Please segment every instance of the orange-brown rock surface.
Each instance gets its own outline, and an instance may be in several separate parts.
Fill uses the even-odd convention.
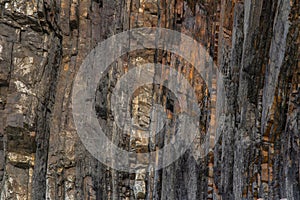
[[[300,61],[300,32],[300,0],[113,0],[0,0],[0,196],[0,200],[87,199],[99,200],[118,199],[165,199],[176,200],[221,199],[225,200],[240,199],[276,199],[300,200]],[[72,116],[72,89],[76,74],[86,55],[99,43],[117,33],[139,27],[159,27],[175,30],[189,35],[206,47],[223,75],[223,85],[218,84],[217,80],[211,81],[223,92],[218,105],[197,71],[181,57],[167,51],[149,50],[131,52],[123,56],[108,70],[104,80],[99,81],[100,98],[96,98],[96,110],[100,122],[109,125],[107,129],[108,137],[115,143],[127,150],[142,151],[153,151],[169,139],[159,136],[153,144],[151,140],[138,140],[129,135],[120,138],[119,132],[112,128],[115,123],[109,108],[111,91],[120,76],[128,71],[131,66],[127,63],[139,64],[154,62],[170,65],[180,72],[194,86],[200,108],[203,112],[199,121],[200,134],[186,153],[169,166],[160,170],[145,171],[146,165],[135,173],[121,172],[107,167],[92,156],[85,148],[78,136]],[[169,92],[160,87],[146,85],[140,89],[132,99],[132,116],[137,126],[149,127],[149,113],[153,100],[166,108],[168,119],[172,122],[177,103],[167,101]],[[207,156],[197,161],[194,158],[198,150],[197,145],[205,143]],[[211,119],[216,121],[218,126],[215,135],[204,135]],[[211,105],[216,105],[222,112],[218,116],[211,112]]]

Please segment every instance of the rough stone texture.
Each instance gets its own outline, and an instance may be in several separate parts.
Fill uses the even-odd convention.
[[[300,67],[299,0],[168,0],[128,0],[124,1],[98,0],[0,0],[0,199],[24,200],[61,199],[189,199],[277,199],[300,200],[300,143],[299,132]],[[217,85],[224,93],[219,104],[222,111],[217,117],[218,129],[216,136],[200,135],[194,143],[192,149],[171,165],[164,169],[147,173],[142,169],[150,166],[141,166],[141,170],[135,174],[131,174],[109,169],[94,158],[85,150],[77,135],[72,117],[71,102],[72,84],[77,71],[86,55],[100,42],[114,34],[136,27],[163,27],[183,32],[193,37],[206,47],[214,58],[224,76],[224,85]],[[111,94],[111,90],[120,76],[129,70],[128,63],[139,64],[150,62],[159,62],[173,66],[194,84],[200,108],[205,111],[200,120],[200,132],[205,133],[209,119],[209,106],[216,100],[207,93],[207,88],[197,72],[181,58],[167,52],[150,50],[141,52],[132,52],[120,58],[108,72],[106,78],[99,83],[99,95],[106,97]],[[133,117],[137,125],[145,127],[149,126],[149,110],[154,100],[166,108],[171,127],[174,119],[172,113],[177,111],[175,104],[167,101],[168,91],[152,86],[144,86],[133,99]],[[96,108],[100,123],[107,125],[107,133],[112,141],[125,149],[137,151],[154,150],[169,141],[169,137],[160,137],[155,141],[141,141],[131,136],[120,136],[118,131],[111,128],[114,124],[109,107],[109,100],[97,101],[104,98],[96,98]],[[200,143],[207,143],[208,155],[197,163],[193,157]]]

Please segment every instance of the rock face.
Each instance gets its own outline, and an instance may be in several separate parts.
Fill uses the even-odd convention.
[[[300,35],[299,0],[171,0],[167,1],[151,0],[128,0],[124,1],[98,0],[0,0],[0,177],[0,200],[85,199],[196,199],[277,199],[300,200],[300,194],[300,61]],[[113,129],[115,123],[109,108],[111,90],[121,75],[127,72],[129,62],[134,65],[152,62],[167,64],[174,67],[184,75],[195,87],[200,108],[204,111],[200,118],[200,135],[194,143],[192,148],[176,161],[164,169],[148,172],[143,170],[152,166],[143,166],[135,173],[125,173],[107,167],[95,159],[85,148],[77,134],[72,115],[72,88],[76,73],[85,57],[98,43],[115,34],[138,27],[160,27],[175,30],[189,35],[206,47],[223,75],[223,84],[218,86],[218,90],[223,91],[220,101],[217,105],[222,112],[216,116],[210,116],[210,105],[217,103],[207,91],[207,87],[197,71],[183,59],[169,52],[153,50],[131,52],[119,59],[108,71],[105,79],[100,81],[95,106],[100,122],[106,124],[108,137],[115,143],[127,150],[142,151],[153,151],[168,141],[168,137],[157,137],[154,145],[149,141],[138,140],[130,135],[121,138],[117,130]],[[132,117],[137,126],[144,127],[150,126],[149,111],[154,100],[166,108],[167,118],[172,121],[172,113],[176,112],[176,103],[168,101],[169,91],[147,84],[137,92],[132,101]],[[195,145],[207,143],[207,156],[196,162],[193,156],[198,150]],[[210,119],[215,119],[218,125],[216,135],[205,135]]]

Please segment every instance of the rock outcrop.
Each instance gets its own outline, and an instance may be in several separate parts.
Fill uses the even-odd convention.
[[[0,182],[0,200],[85,199],[180,199],[184,200],[203,199],[277,199],[300,200],[300,61],[300,33],[299,0],[173,0],[166,1],[154,0],[128,0],[124,1],[98,0],[0,0]],[[206,47],[223,75],[223,84],[212,81],[222,93],[218,106],[221,111],[218,116],[211,116],[211,108],[216,102],[198,72],[182,58],[166,51],[150,50],[130,52],[118,59],[108,71],[104,79],[100,80],[98,91],[95,95],[95,109],[99,118],[99,123],[106,125],[108,137],[116,144],[129,151],[155,151],[171,138],[158,136],[155,142],[136,139],[130,135],[122,135],[114,127],[115,123],[110,108],[110,94],[120,76],[126,73],[131,66],[152,62],[167,64],[175,68],[194,86],[202,113],[199,122],[200,135],[196,138],[191,149],[169,166],[160,170],[144,170],[154,166],[143,166],[135,173],[126,173],[109,168],[93,157],[85,148],[77,134],[72,115],[72,88],[76,74],[86,55],[100,42],[115,34],[138,27],[160,27],[174,30],[187,34]],[[169,91],[161,87],[146,85],[136,92],[132,100],[132,117],[137,126],[144,127],[150,126],[149,113],[154,100],[165,108],[171,128],[176,110],[176,102],[168,101]],[[205,144],[208,154],[197,162],[194,158],[199,144]],[[211,119],[215,119],[218,125],[216,135],[205,135]]]

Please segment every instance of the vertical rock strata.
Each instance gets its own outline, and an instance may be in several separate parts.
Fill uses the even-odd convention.
[[[101,0],[0,0],[0,196],[0,200],[85,199],[189,199],[221,199],[225,200],[238,199],[277,199],[300,200],[300,146],[299,130],[300,66],[299,62],[300,24],[299,18],[300,2],[296,0],[129,0],[120,1]],[[216,101],[208,92],[207,87],[198,72],[182,58],[169,52],[151,49],[131,52],[121,57],[110,67],[104,79],[99,82],[98,91],[95,95],[95,108],[101,125],[105,125],[106,134],[114,143],[126,150],[139,152],[154,151],[170,140],[171,131],[165,130],[162,137],[158,135],[154,140],[138,140],[139,133],[121,135],[119,129],[113,128],[116,124],[110,110],[110,96],[117,81],[133,66],[153,62],[169,65],[181,73],[194,87],[201,110],[200,125],[200,134],[192,144],[192,148],[176,161],[164,169],[149,172],[145,170],[154,166],[141,166],[136,174],[121,172],[107,167],[98,161],[87,151],[77,135],[72,116],[72,88],[76,73],[85,57],[98,43],[115,34],[138,27],[160,27],[175,30],[189,35],[206,47],[223,75],[223,84],[218,86],[219,90],[224,92],[219,104],[222,114],[210,117],[210,107]],[[164,88],[146,84],[138,90],[132,98],[132,117],[135,125],[141,127],[149,127],[151,106],[155,103],[161,104],[166,110],[169,130],[176,124],[176,102],[169,101],[171,93]],[[216,136],[205,135],[209,122],[215,118],[218,125]],[[197,161],[194,158],[200,144],[204,144],[209,155]],[[134,162],[141,158],[137,157],[129,161]],[[212,80],[212,84],[218,84],[217,80]],[[163,161],[158,157],[158,162]]]

